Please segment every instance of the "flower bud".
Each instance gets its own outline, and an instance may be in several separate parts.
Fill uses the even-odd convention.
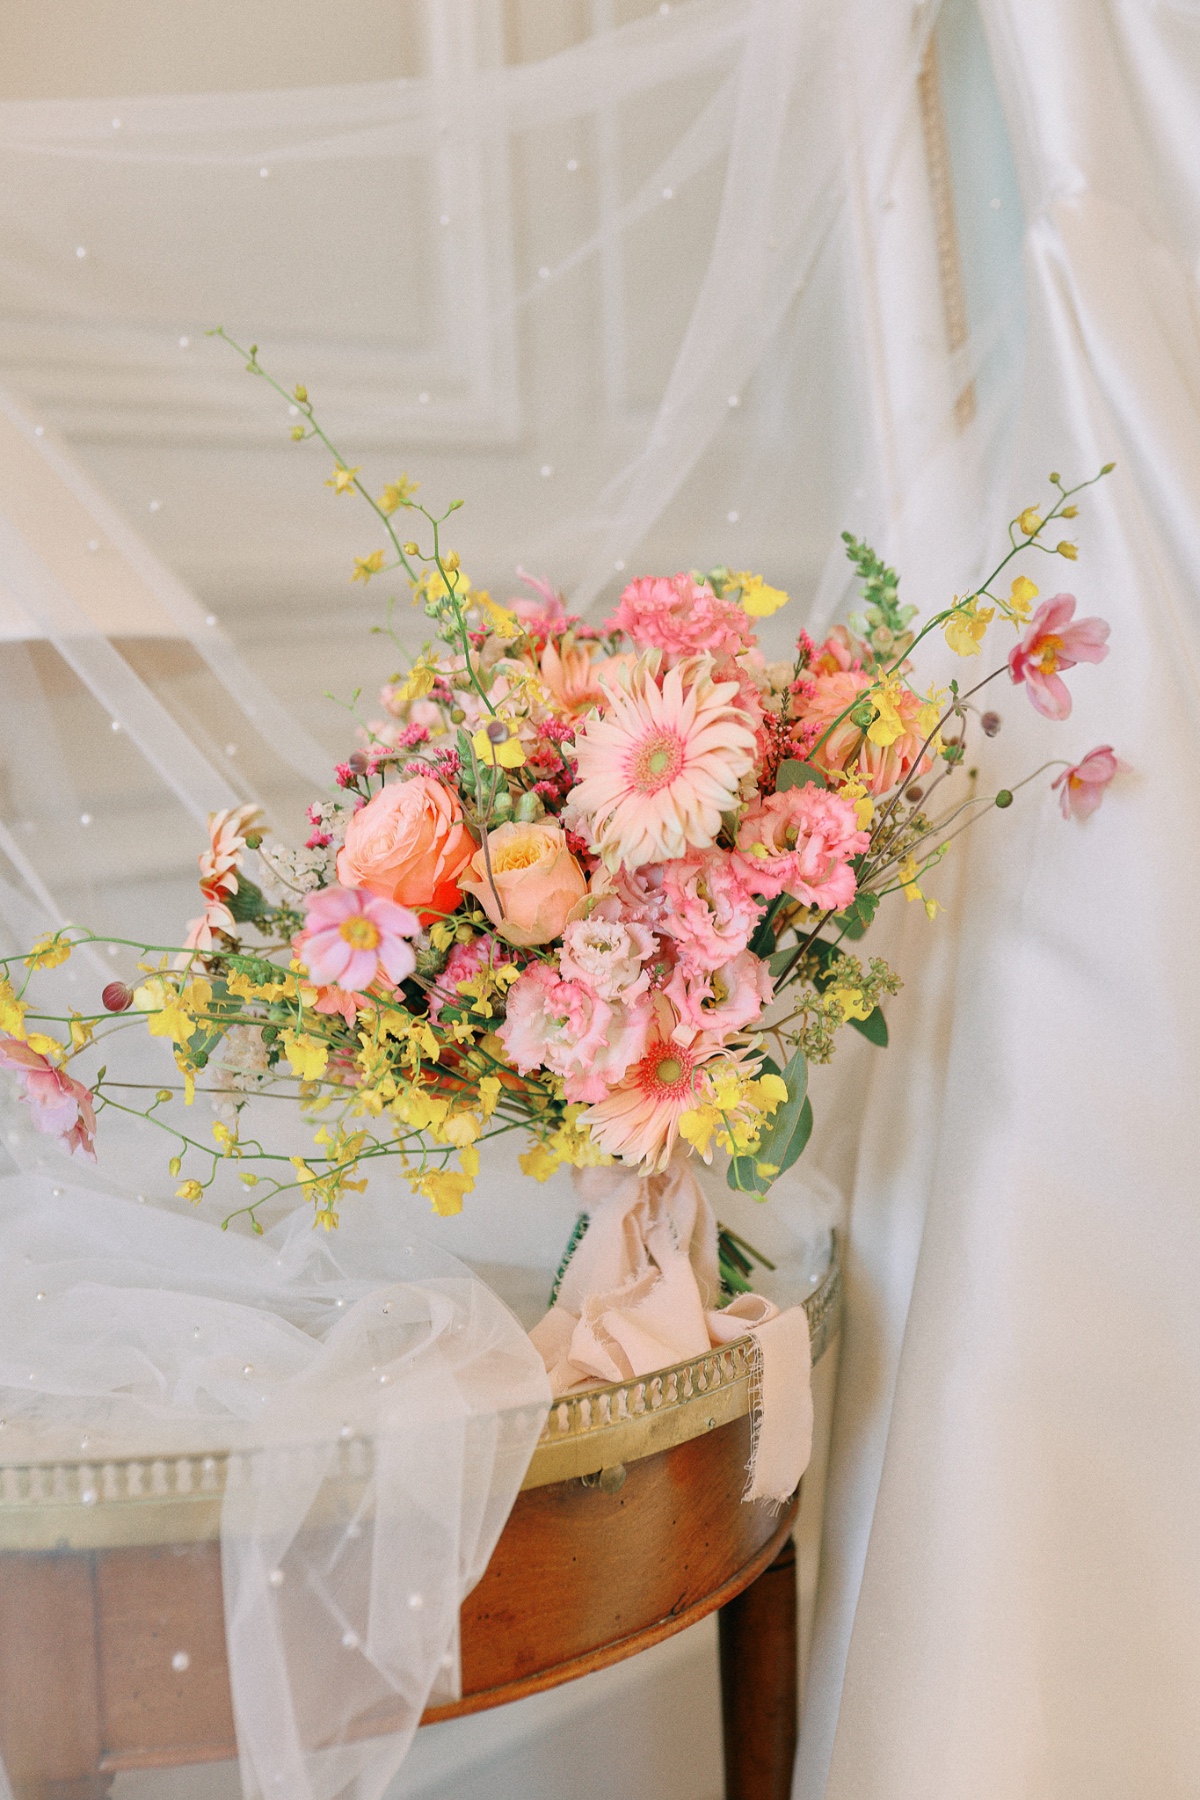
[[[1061,478],[1060,473],[1057,471],[1051,471],[1049,478],[1052,484],[1059,485]]]
[[[452,573],[458,570],[460,565],[460,561],[457,552],[451,551],[442,559],[444,567],[447,571]]]
[[[995,711],[989,710],[982,715],[981,721],[981,727],[985,735],[991,739],[999,733],[1002,723],[1001,715]]]
[[[305,426],[297,425],[291,429],[290,436],[293,441],[302,441],[306,435]]]
[[[106,985],[101,995],[102,1003],[105,1009],[114,1013],[123,1012],[129,1008],[133,1000],[133,992],[123,981],[115,981]]]
[[[156,1091],[156,1101],[163,1103],[169,1102],[173,1097],[172,1090],[163,1088]]]
[[[404,554],[411,557],[420,556],[419,546],[413,541],[404,542],[403,548]]]
[[[247,848],[253,850],[257,850],[263,842],[263,834],[258,831],[252,831],[247,833],[244,840]]]
[[[541,796],[532,791],[527,791],[520,794],[514,813],[515,820],[520,823],[535,823],[545,815],[545,807]]]
[[[487,739],[494,745],[506,743],[510,735],[508,727],[503,721],[497,718],[492,718],[485,727]]]
[[[1078,507],[1074,505],[1070,505],[1063,509],[1061,516],[1065,518],[1075,518],[1078,514]]]
[[[1012,805],[1014,796],[1010,790],[1000,790],[995,797],[995,804],[997,808],[1004,809]]]
[[[450,715],[451,722],[457,725],[464,723],[466,716],[465,711],[460,707],[451,708]]]
[[[1043,522],[1036,508],[1031,506],[1024,509],[1018,517],[1016,522],[1020,530],[1028,537],[1034,536],[1041,527]]]
[[[350,754],[347,760],[347,766],[356,775],[362,775],[366,773],[370,765],[370,759],[366,753],[360,750],[356,750]]]
[[[306,387],[302,384],[298,383],[294,389],[294,399],[301,404],[307,403],[308,398],[308,393]]]
[[[906,796],[910,804],[918,804],[923,797],[923,790],[919,784],[909,787]]]
[[[181,1171],[182,1161],[180,1157],[176,1156],[171,1158],[168,1166],[171,1177],[177,1177]]]
[[[1059,542],[1056,548],[1057,553],[1068,560],[1076,561],[1078,554],[1077,546],[1069,541],[1064,540]]]

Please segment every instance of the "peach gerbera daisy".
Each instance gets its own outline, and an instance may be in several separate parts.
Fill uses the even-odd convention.
[[[605,1153],[640,1166],[644,1174],[656,1173],[665,1168],[678,1141],[680,1119],[702,1101],[713,1064],[718,1061],[745,1076],[755,1073],[745,1050],[731,1048],[729,1043],[714,1043],[706,1032],[687,1046],[656,1035],[643,1056],[603,1100],[584,1109],[578,1123],[587,1128],[594,1143]]]
[[[754,767],[755,737],[749,717],[734,701],[737,683],[712,680],[712,658],[700,657],[677,665],[657,685],[652,659],[638,664],[619,688],[605,686],[607,704],[603,715],[588,720],[576,735],[579,780],[571,795],[570,813],[610,869],[673,860],[713,844],[721,825],[721,814],[736,806],[740,779]]]

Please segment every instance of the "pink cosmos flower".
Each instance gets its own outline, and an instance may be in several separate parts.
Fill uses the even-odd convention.
[[[605,1002],[584,982],[563,980],[544,964],[536,964],[524,971],[508,992],[505,1021],[498,1032],[508,1057],[523,1075],[544,1067],[563,1078],[565,1097],[571,1102],[598,1102],[644,1052],[651,1016],[650,1000],[645,995],[628,1007],[620,1002]]]
[[[246,834],[261,818],[261,809],[253,803],[209,814],[210,847],[198,857],[204,911],[199,918],[189,923],[184,948],[211,951],[214,947],[214,933],[234,934],[235,922],[226,902],[239,886],[237,873],[246,844]]]
[[[1100,663],[1108,654],[1109,623],[1094,617],[1072,622],[1077,600],[1072,595],[1060,594],[1043,603],[1034,615],[1023,637],[1008,658],[1013,683],[1026,682],[1032,704],[1046,717],[1060,721],[1070,714],[1072,703],[1070,693],[1058,672],[1081,662]]]
[[[673,1043],[690,1046],[703,1031],[716,1038],[725,1038],[741,1030],[757,1018],[774,993],[767,963],[745,949],[729,962],[712,971],[701,970],[682,957],[662,991],[675,1008],[679,1020],[670,1035]]]
[[[722,850],[716,849],[664,864],[662,871],[663,904],[657,930],[673,940],[694,966],[705,971],[721,968],[746,949],[762,910],[745,883],[734,857]]]
[[[566,614],[562,596],[546,581],[532,575],[518,565],[516,575],[538,597],[518,596],[509,599],[507,605],[527,628],[544,632],[563,627],[566,622]]]
[[[1102,745],[1092,750],[1077,764],[1064,770],[1052,783],[1052,788],[1061,790],[1060,801],[1063,818],[1086,818],[1096,811],[1109,785],[1116,775],[1128,768],[1115,754],[1111,745]]]
[[[471,980],[486,968],[493,968],[513,960],[511,952],[494,937],[484,933],[465,944],[456,943],[451,949],[445,966],[428,995],[428,1012],[435,1025],[439,1020],[444,1006],[458,1004],[462,999],[458,989],[458,983]]]
[[[90,1161],[95,1161],[94,1137],[96,1125],[92,1094],[86,1087],[21,1040],[7,1036],[0,1038],[0,1065],[12,1069],[24,1085],[23,1101],[29,1106],[35,1129],[44,1134],[59,1137],[69,1152],[79,1151]]]
[[[333,986],[351,992],[364,992],[379,978],[394,987],[413,973],[416,958],[409,939],[420,931],[419,920],[413,912],[364,889],[331,886],[306,895],[306,927],[294,941],[294,947],[308,969],[310,979],[319,986]]]
[[[579,780],[571,795],[566,823],[585,834],[609,867],[667,860],[713,844],[721,825],[721,814],[736,804],[740,780],[753,769],[755,752],[753,721],[734,704],[735,683],[713,681],[711,659],[700,658],[667,671],[660,690],[650,662],[638,664],[625,687],[607,689],[608,703],[603,714],[582,724],[575,738]]]
[[[809,906],[839,910],[851,903],[857,886],[849,861],[869,848],[869,834],[858,828],[854,805],[811,783],[760,799],[746,814],[738,831],[739,853],[735,860],[740,877],[751,891],[771,900],[784,891]]]
[[[566,924],[559,956],[560,973],[564,979],[585,982],[605,1001],[622,1000],[630,1004],[650,986],[650,975],[642,966],[655,949],[654,933],[643,923],[622,916],[620,903],[614,896],[600,900],[585,917]]]
[[[689,574],[680,573],[672,577],[642,577],[628,585],[604,630],[623,632],[637,645],[662,649],[669,664],[691,654],[734,655],[752,646],[756,639],[750,620],[739,604],[718,599],[709,585],[698,585]]]

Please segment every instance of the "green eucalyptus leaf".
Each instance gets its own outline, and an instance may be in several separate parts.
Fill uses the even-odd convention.
[[[827,781],[823,773],[813,765],[796,759],[787,759],[780,764],[776,776],[776,791],[780,792],[810,784],[815,785],[823,789],[827,788]]]
[[[732,1157],[726,1181],[733,1190],[765,1195],[775,1177],[759,1175],[758,1165],[768,1165],[781,1170],[791,1165],[801,1153],[812,1127],[811,1107],[807,1101],[807,1063],[802,1051],[797,1050],[789,1061],[782,1077],[788,1089],[788,1097],[776,1110],[755,1154]],[[808,1106],[808,1125],[804,1128],[804,1108]],[[793,1148],[794,1141],[802,1130],[803,1134],[797,1147]]]
[[[887,1047],[889,1040],[887,1022],[881,1010],[877,1005],[866,1019],[853,1018],[846,1021],[870,1042],[880,1047]]]

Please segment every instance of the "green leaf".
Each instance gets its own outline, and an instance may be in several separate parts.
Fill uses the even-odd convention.
[[[775,942],[775,935],[773,929],[773,921],[785,903],[786,896],[780,895],[771,901],[762,916],[750,940],[749,948],[754,955],[764,957],[770,952]]]
[[[887,1047],[889,1040],[887,1024],[881,1009],[877,1005],[866,1019],[853,1018],[847,1021],[870,1042],[880,1047]]]
[[[815,785],[823,789],[827,788],[827,781],[823,773],[811,764],[795,759],[788,759],[780,763],[776,777],[776,791],[780,792],[810,784]]]
[[[851,940],[861,939],[874,917],[879,905],[879,896],[870,892],[860,892],[849,907],[836,916],[835,922]]]
[[[239,875],[237,891],[227,896],[226,903],[234,920],[240,922],[253,921],[263,916],[267,909],[267,902],[261,890],[251,881],[243,875]]]
[[[782,1077],[788,1089],[788,1097],[776,1110],[755,1154],[732,1157],[726,1182],[735,1191],[765,1194],[774,1178],[760,1175],[757,1164],[770,1165],[780,1170],[790,1166],[802,1152],[812,1128],[812,1110],[807,1100],[807,1063],[802,1051],[797,1050],[789,1061]],[[800,1141],[793,1150],[793,1142],[799,1135]],[[803,1122],[807,1107],[807,1125]]]
[[[784,1172],[796,1162],[806,1147],[813,1129],[814,1117],[811,1099],[806,1095],[795,1130],[789,1143],[778,1165],[780,1173]]]

